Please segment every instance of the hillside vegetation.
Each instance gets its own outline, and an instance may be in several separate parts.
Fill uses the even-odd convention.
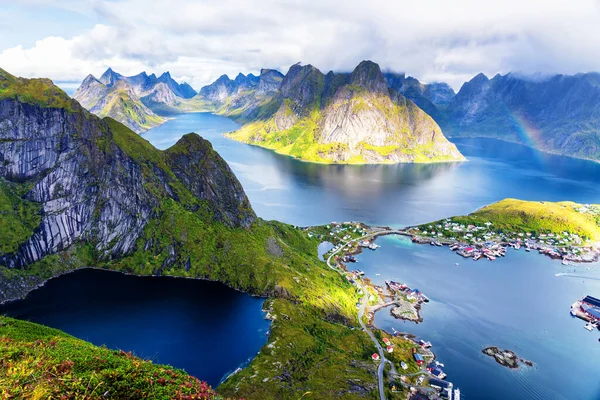
[[[487,221],[491,223],[491,229],[498,231],[531,233],[536,235],[543,234],[561,234],[565,232],[578,235],[584,239],[594,241],[600,240],[600,205],[584,205],[572,202],[541,202],[506,199],[484,207],[466,216],[455,217],[450,220],[463,224],[471,224],[482,227]]]
[[[33,323],[0,316],[0,398],[5,399],[116,399],[122,400],[145,398],[149,399],[216,400],[221,398],[206,384],[180,370],[167,366],[158,365],[134,356],[130,353],[95,346],[59,331]]]
[[[59,99],[47,98],[54,90],[49,80],[23,80],[8,77],[13,80],[4,91],[14,93],[14,85],[35,89],[25,103],[19,99],[30,89],[0,101],[0,114],[9,128],[1,132],[0,150],[5,162],[0,167],[0,210],[10,212],[9,223],[0,224],[0,237],[7,238],[0,256],[0,301],[19,298],[51,278],[79,268],[95,267],[141,275],[165,275],[213,280],[266,299],[274,319],[268,343],[246,369],[232,377],[217,390],[234,398],[294,399],[311,390],[313,399],[345,398],[350,399],[373,398],[377,392],[374,366],[367,357],[373,350],[367,335],[358,328],[356,304],[359,296],[356,288],[317,257],[318,239],[308,236],[306,231],[286,224],[257,218],[238,180],[223,159],[214,151],[210,143],[195,134],[184,135],[172,148],[162,152],[119,122],[91,114],[58,90]],[[130,379],[136,392],[113,398],[162,398],[162,392],[153,392],[137,380],[149,366],[133,359],[130,364],[86,367],[83,358],[108,357],[109,351],[59,337],[56,349],[46,342],[47,330],[7,319],[1,334],[5,341],[19,340],[9,347],[10,357],[20,360],[17,369],[27,371],[19,376],[10,363],[11,381],[0,381],[15,399],[30,396],[16,390],[36,390],[27,381],[57,364],[71,375],[44,382],[40,398],[47,398],[46,394],[60,392],[67,379],[73,398],[86,397],[104,378],[104,373],[120,382]],[[40,157],[40,148],[45,150],[43,163],[25,163],[26,157]],[[15,234],[9,230],[22,221],[24,230]],[[130,374],[129,365],[137,365],[140,375]],[[35,348],[36,339],[49,349]],[[87,351],[81,358],[79,344]]]

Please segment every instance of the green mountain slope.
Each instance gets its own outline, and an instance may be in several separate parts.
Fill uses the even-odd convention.
[[[292,156],[307,161],[326,163],[382,163],[460,161],[464,159],[453,144],[447,141],[436,122],[412,102],[397,92],[389,88],[377,64],[365,60],[350,74],[323,74],[313,66],[293,65],[284,78],[278,92],[269,100],[264,102],[251,117],[239,118],[243,122],[247,122],[239,131],[229,134],[229,138],[272,149],[279,153]],[[236,112],[226,108],[222,114],[236,117]]]
[[[376,392],[374,366],[368,359],[373,350],[368,336],[358,328],[356,304],[359,294],[350,283],[317,257],[317,238],[309,238],[303,230],[274,221],[264,221],[256,217],[241,186],[230,169],[209,143],[195,134],[186,135],[171,149],[160,151],[119,122],[91,114],[47,80],[23,80],[3,73],[0,103],[0,123],[9,128],[0,132],[0,177],[1,209],[11,213],[12,222],[0,225],[0,237],[6,237],[0,249],[0,301],[18,298],[52,277],[83,267],[96,267],[142,275],[165,275],[214,280],[253,294],[270,298],[268,306],[276,316],[267,345],[245,370],[233,376],[218,389],[222,394],[241,398],[294,399],[311,390],[315,399],[342,397],[350,399],[373,398]],[[50,367],[79,357],[78,344],[67,344],[51,355]],[[91,372],[103,374],[111,371],[93,366],[75,375],[87,386]],[[31,328],[27,341],[45,340],[45,333],[37,328]],[[0,329],[4,341],[16,339],[21,333]],[[114,376],[121,380],[128,376],[128,365],[121,365]],[[22,221],[24,230],[11,236],[9,228]],[[14,391],[21,378],[13,377],[6,387]],[[21,365],[36,370],[26,358]],[[87,353],[95,351],[91,345],[82,345]],[[50,392],[60,386],[42,387]],[[98,349],[98,357],[110,354]],[[142,370],[154,368],[143,364]],[[18,348],[30,346],[22,342]],[[19,323],[5,320],[8,325]]]

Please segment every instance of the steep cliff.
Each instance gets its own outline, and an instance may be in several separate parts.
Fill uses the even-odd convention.
[[[481,73],[464,85],[447,107],[442,123],[445,131],[453,136],[467,136],[490,137],[526,144],[543,150],[587,159],[600,160],[600,73],[587,73],[570,76],[558,75],[542,79],[535,79],[523,77],[514,74],[498,75],[490,79]]]
[[[215,214],[215,219],[233,226],[249,226],[255,217],[242,188],[226,165],[205,141],[196,135],[186,136],[184,140],[189,152],[189,158],[174,157],[174,150],[167,154],[158,151],[122,125],[111,119],[102,120],[86,112],[79,104],[62,93],[54,95],[61,101],[60,106],[48,105],[40,95],[55,89],[49,81],[17,79],[3,71],[0,80],[2,87],[0,102],[0,177],[10,182],[17,182],[30,188],[22,198],[41,204],[41,220],[31,236],[12,253],[2,255],[3,263],[11,267],[27,265],[82,240],[93,243],[102,256],[108,257],[126,254],[133,250],[137,239],[150,219],[157,216],[156,210],[164,197],[180,199],[185,189],[167,162],[176,170],[188,171],[193,166],[197,174],[186,175],[186,185],[205,189],[197,192],[198,198],[206,201]],[[17,98],[9,95],[11,87],[20,87]],[[207,173],[202,173],[200,163]]]
[[[389,87],[377,64],[369,61],[362,61],[351,74],[335,74],[331,72],[325,75],[311,65],[302,66],[298,64],[291,67],[283,79],[279,89],[270,100],[265,102],[242,129],[229,135],[231,138],[273,149],[280,153],[293,156],[307,161],[343,163],[381,163],[458,161],[464,159],[453,144],[448,142],[433,119],[411,101]]]

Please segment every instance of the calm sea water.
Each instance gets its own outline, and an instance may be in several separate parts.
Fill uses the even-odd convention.
[[[74,272],[49,281],[45,286],[30,293],[25,299],[0,306],[0,313],[50,326],[95,344],[133,352],[137,355],[159,363],[173,365],[216,386],[224,375],[253,358],[266,342],[269,326],[261,309],[263,300],[241,293],[215,282],[165,277],[134,277],[115,272],[88,269]]]
[[[377,314],[376,324],[384,329],[412,332],[431,341],[451,380],[461,388],[466,399],[600,399],[600,345],[597,332],[584,331],[582,322],[569,317],[569,305],[584,294],[600,295],[599,266],[589,265],[567,270],[560,264],[535,254],[515,251],[494,262],[463,260],[446,249],[414,245],[401,237],[380,238],[381,249],[361,255],[358,266],[377,282],[389,279],[402,281],[425,292],[433,300],[422,309],[425,322],[417,326],[392,319],[386,310]],[[397,226],[420,223],[472,211],[486,204],[508,197],[534,200],[600,202],[600,164],[540,153],[522,146],[490,140],[463,140],[456,143],[470,161],[463,163],[430,165],[344,166],[308,164],[262,149],[226,139],[222,134],[239,126],[231,120],[209,114],[183,114],[145,133],[144,137],[162,150],[172,145],[185,133],[195,132],[206,138],[225,159],[241,181],[259,217],[304,225],[353,220],[374,224]],[[114,301],[105,286],[87,278],[84,271],[53,280],[26,300],[26,309],[43,309],[34,314],[40,321],[96,343],[129,349],[185,369],[212,383],[255,353],[265,341],[264,330],[269,329],[260,312],[260,301],[227,289],[221,285],[201,282],[109,276],[125,291],[139,294]],[[536,363],[536,368],[509,371],[479,353],[486,345],[496,345],[513,350]],[[86,287],[76,303],[66,297],[67,290],[51,291],[54,284]],[[168,281],[174,288],[165,294],[158,290]],[[569,272],[573,275],[555,277],[555,273]],[[143,289],[148,285],[157,285],[156,289]]]
[[[381,249],[360,255],[358,266],[377,282],[395,278],[423,291],[433,300],[423,308],[424,323],[417,325],[396,320],[385,310],[376,315],[376,325],[385,329],[411,332],[433,342],[436,354],[446,366],[445,370],[467,399],[600,399],[600,352],[599,333],[584,330],[582,321],[569,317],[569,306],[584,294],[600,295],[600,265],[587,265],[568,269],[557,262],[533,253],[510,251],[507,257],[493,262],[464,260],[445,248],[414,245],[404,237],[380,238]],[[600,164],[542,153],[523,146],[491,140],[462,140],[455,142],[470,161],[464,163],[427,165],[349,166],[308,164],[259,148],[243,144],[224,138],[222,132],[234,130],[239,126],[228,119],[208,114],[187,114],[147,132],[144,137],[160,148],[168,148],[184,133],[194,131],[209,140],[230,165],[242,183],[259,217],[303,225],[353,220],[374,224],[398,226],[419,223],[470,212],[484,205],[508,197],[531,200],[600,202]],[[512,350],[535,363],[535,367],[512,371],[498,365],[480,352],[487,345],[495,345]],[[554,276],[565,271],[571,275]]]
[[[266,219],[275,219],[302,226],[344,220],[355,220],[367,223],[399,226],[424,222],[470,212],[482,206],[507,197],[513,197],[522,199],[555,201],[568,199],[580,202],[600,202],[600,164],[540,153],[526,147],[492,140],[469,140],[457,142],[459,148],[468,158],[469,162],[426,165],[380,165],[362,166],[322,165],[301,162],[258,147],[251,146],[225,138],[221,133],[235,130],[239,125],[226,118],[204,113],[182,115],[142,135],[159,149],[169,148],[184,134],[194,131],[212,143],[214,147],[230,165],[243,185],[257,214]]]

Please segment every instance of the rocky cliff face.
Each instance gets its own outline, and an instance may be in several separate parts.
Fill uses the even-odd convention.
[[[117,73],[110,68],[98,79],[89,74],[84,80],[73,96],[83,106],[95,114],[102,117],[109,116],[124,124],[139,134],[167,120],[156,114],[176,112],[194,111],[195,109],[192,99],[197,93],[186,83],[178,84],[167,71],[157,78],[154,74],[148,75],[144,72],[134,76],[127,77]]]
[[[156,218],[159,204],[167,197],[176,200],[183,197],[181,180],[199,200],[205,201],[214,212],[215,219],[231,226],[249,226],[255,218],[239,182],[208,143],[196,135],[189,135],[170,152],[160,152],[122,125],[110,119],[102,120],[91,114],[46,81],[16,78],[0,70],[0,81],[5,89],[0,96],[0,177],[7,181],[24,183],[30,189],[24,194],[24,198],[41,204],[41,222],[29,239],[19,245],[17,252],[1,255],[1,264],[11,267],[27,265],[49,254],[65,249],[77,241],[92,242],[103,258],[126,254],[135,248],[137,239],[150,219]],[[44,98],[49,91],[56,92],[60,98],[53,97],[53,105]],[[185,147],[188,151],[184,157],[176,150]],[[11,96],[13,87],[19,95]]]
[[[298,64],[291,67],[283,79],[280,87],[271,100],[264,105],[262,115],[268,115],[265,122],[253,122],[230,136],[239,140],[264,146],[308,161],[351,163],[380,163],[454,161],[464,159],[454,145],[447,141],[436,122],[416,105],[396,91],[390,88],[378,65],[369,61],[363,61],[349,74],[336,74],[331,72],[324,76],[317,68],[310,65],[303,66]]]
[[[579,157],[600,160],[600,74],[593,73],[570,76],[559,75],[540,80],[521,77],[513,74],[497,75],[491,80],[481,73],[464,85],[448,106],[444,127],[452,136],[470,136],[493,137],[535,146],[548,151]]]

